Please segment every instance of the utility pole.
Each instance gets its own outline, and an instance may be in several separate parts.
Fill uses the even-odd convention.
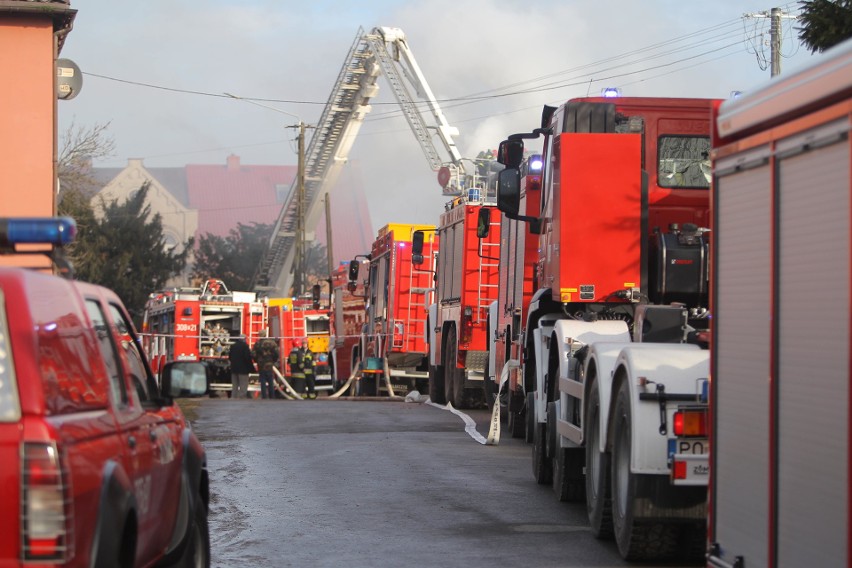
[[[299,297],[305,289],[305,263],[306,249],[305,244],[306,240],[305,229],[306,225],[305,216],[305,203],[306,199],[305,192],[305,133],[306,125],[300,120],[297,126],[299,130],[298,139],[297,197],[297,222],[294,270],[293,296]]]
[[[327,247],[328,276],[329,294],[329,310],[331,310],[333,304],[332,300],[334,292],[333,287],[334,260],[333,256],[332,229],[330,194],[326,193],[325,198],[326,239]]]
[[[781,74],[781,53],[782,31],[782,19],[797,19],[797,16],[786,14],[778,7],[772,8],[769,12],[747,13],[742,16],[748,18],[770,18],[770,68],[771,78]]]

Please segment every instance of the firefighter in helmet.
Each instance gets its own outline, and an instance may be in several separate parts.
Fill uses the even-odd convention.
[[[304,398],[305,383],[304,360],[303,362],[304,353],[302,349],[300,340],[294,340],[292,346],[291,350],[288,355],[287,361],[289,366],[289,375],[294,389]]]
[[[315,357],[309,347],[306,347],[303,351],[303,370],[307,387],[307,399],[316,399],[315,382]]]

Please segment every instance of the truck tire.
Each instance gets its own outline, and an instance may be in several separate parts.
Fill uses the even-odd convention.
[[[464,370],[457,369],[456,365],[458,348],[456,331],[454,327],[450,327],[447,332],[446,337],[446,343],[444,351],[444,393],[447,402],[452,404],[455,408],[462,408],[464,403]]]
[[[490,378],[490,361],[486,358],[484,370],[483,387],[483,396],[489,411],[493,411],[493,407],[497,398],[497,390],[496,381]]]
[[[602,539],[610,538],[613,534],[609,469],[609,453],[599,451],[600,429],[600,410],[599,388],[596,379],[590,386],[586,409],[584,416],[584,432],[586,463],[586,500],[587,512],[593,535],[597,538]]]
[[[557,448],[555,456],[552,461],[553,467],[553,476],[552,485],[558,500],[564,502],[579,502],[585,500],[585,482],[583,473],[584,461],[584,454],[582,448]]]
[[[625,381],[620,381],[612,418],[613,444],[611,468],[612,492],[612,521],[615,538],[620,553],[625,560],[657,560],[671,558],[676,552],[678,528],[675,524],[650,521],[635,518],[637,486],[639,482],[639,476],[630,471],[630,463],[632,448],[631,434],[632,430],[632,410],[629,387]]]
[[[534,402],[535,396],[534,392],[527,393],[525,412],[525,435],[524,435],[526,443],[533,443],[533,437],[535,424],[534,407]]]
[[[526,434],[526,417],[524,409],[524,398],[519,394],[508,392],[507,428],[512,438],[525,438]]]
[[[533,476],[538,484],[545,485],[551,483],[552,467],[549,462],[546,454],[547,436],[547,424],[534,421],[533,433],[532,464]],[[534,408],[530,408],[527,412],[534,412]]]
[[[442,367],[430,365],[429,369],[428,388],[430,401],[436,404],[445,404],[446,402],[444,390],[444,376]]]

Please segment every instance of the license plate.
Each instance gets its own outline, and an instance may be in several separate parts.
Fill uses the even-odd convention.
[[[703,455],[709,453],[709,440],[705,439],[676,439],[674,442],[674,454],[691,455]]]

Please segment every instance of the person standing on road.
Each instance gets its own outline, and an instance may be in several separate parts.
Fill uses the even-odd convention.
[[[261,338],[255,343],[253,355],[257,365],[260,378],[261,399],[274,399],[274,374],[273,367],[278,363],[280,355],[279,348],[276,341],[268,336],[268,330],[264,329],[260,334]]]
[[[288,355],[289,375],[291,381],[291,385],[299,394],[303,399],[305,396],[305,375],[303,363],[304,352],[301,347],[301,342],[298,340],[294,340],[291,350]]]
[[[231,394],[231,399],[244,398],[248,398],[248,391],[249,373],[255,372],[255,366],[252,358],[252,354],[244,335],[239,335],[234,341],[230,348],[229,355],[232,387]]]
[[[303,359],[302,357],[304,375],[307,388],[307,399],[315,399],[317,396],[315,390],[315,368],[314,355],[309,347],[304,350]]]

